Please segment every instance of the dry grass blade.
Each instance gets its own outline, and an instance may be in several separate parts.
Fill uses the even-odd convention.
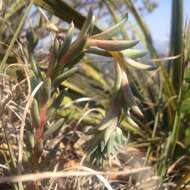
[[[177,59],[181,57],[181,55],[177,55],[175,56],[163,57],[155,59],[151,59],[151,61],[155,62],[166,61],[173,60]]]
[[[15,42],[19,34],[20,33],[23,26],[26,18],[33,4],[34,0],[31,0],[29,5],[28,6],[26,11],[25,12],[25,13],[22,18],[19,25],[18,26],[18,27],[13,37],[7,50],[4,56],[2,62],[1,60],[0,71],[3,70],[3,66],[5,65],[10,53],[12,48],[13,48]]]
[[[105,176],[118,175],[125,175],[127,176],[136,174],[141,172],[145,172],[151,169],[150,167],[141,167],[143,168],[134,169],[127,171],[113,172],[109,172],[91,171],[70,171],[64,172],[66,171],[50,172],[36,173],[21,175],[14,176],[2,177],[0,179],[0,184],[3,183],[11,183],[22,182],[35,181],[50,178],[54,178],[69,177],[88,176],[92,176],[101,175]]]
[[[96,175],[96,176],[104,185],[108,190],[113,190],[113,189],[108,181],[109,180],[106,180],[104,176],[100,175]],[[85,171],[90,172],[94,172],[96,171],[92,169],[84,166],[80,166],[76,168],[72,168],[72,169],[76,169]]]

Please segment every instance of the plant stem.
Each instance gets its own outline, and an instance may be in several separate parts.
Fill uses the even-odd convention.
[[[170,56],[182,55],[183,34],[183,0],[173,0],[172,9],[172,21],[171,26],[170,45]],[[182,76],[182,56],[178,57],[180,58],[175,59],[170,62],[172,69],[172,83],[175,90],[176,94],[179,94],[180,88],[181,90]]]

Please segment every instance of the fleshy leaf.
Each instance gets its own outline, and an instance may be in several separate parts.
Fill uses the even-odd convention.
[[[111,55],[108,51],[98,48],[94,47],[90,47],[84,51],[87,53],[89,53],[103,56],[107,57],[111,57]]]
[[[74,30],[74,25],[72,21],[70,25],[70,26],[66,35],[64,39],[64,41],[61,47],[60,56],[64,57],[63,56],[65,55],[69,48],[71,44]]]
[[[60,64],[63,65],[68,64],[66,63],[70,62],[79,56],[83,50],[86,44],[87,38],[87,36],[85,36],[81,37],[78,41],[77,39],[71,46],[67,52],[60,61]]]
[[[84,24],[83,25],[83,26],[80,32],[79,37],[80,38],[87,35],[89,31],[93,29],[94,24],[95,20],[95,16],[94,18],[92,9],[90,9],[87,17]]]
[[[129,64],[129,65],[138,69],[145,70],[154,70],[155,68],[155,66],[141,63],[134,60],[130,58],[125,58],[127,64]]]
[[[39,103],[42,105],[46,104],[50,97],[51,93],[51,80],[49,77],[44,80],[46,81],[44,81],[42,86],[40,90],[40,99]]]
[[[124,50],[128,48],[130,48],[136,45],[139,41],[135,40],[102,40],[89,38],[87,44],[89,46],[94,46],[110,51],[119,51]]]
[[[54,115],[57,111],[59,107],[63,101],[64,97],[65,97],[65,93],[63,89],[61,92],[60,90],[60,93],[55,99],[50,107],[49,111],[48,109],[47,117],[48,119]]]
[[[119,92],[121,88],[122,80],[122,74],[121,65],[120,67],[119,63],[115,63],[115,73],[116,71],[115,85],[114,84],[115,88],[115,92]]]
[[[122,72],[122,89],[125,102],[128,108],[129,108],[135,112],[137,114],[141,116],[143,116],[143,115],[136,103],[135,100],[134,96],[130,87],[126,73],[123,70]]]
[[[112,126],[107,127],[107,129],[105,129],[104,138],[104,142],[106,145],[109,139],[112,135],[113,132],[117,126],[116,124],[116,126],[112,125]]]
[[[111,27],[103,32],[97,34],[92,36],[92,38],[99,39],[105,39],[103,40],[108,39],[110,39],[117,33],[119,28],[122,27],[128,18],[129,17],[126,17],[118,23],[112,27]]]
[[[122,53],[123,55],[132,59],[135,59],[144,57],[147,53],[147,51],[145,51],[137,49],[125,49],[127,50],[123,50]]]
[[[61,74],[57,77],[56,78],[53,82],[53,86],[56,86],[63,82],[63,81],[69,77],[74,74],[79,70],[78,67],[75,67]]]
[[[40,126],[40,116],[38,104],[37,100],[34,98],[33,103],[32,101],[31,114],[33,125],[36,129],[37,128]]]
[[[42,76],[39,68],[33,55],[31,57],[31,67],[36,77],[41,78],[42,78]]]
[[[121,113],[120,96],[116,96],[113,100],[111,108],[109,112],[108,112],[98,128],[96,133],[93,133],[93,136],[89,143],[89,150],[88,150],[90,158],[93,162],[97,162],[104,161],[114,155],[119,151],[119,147],[121,147],[124,140],[125,139],[121,130],[118,126],[120,113]]]

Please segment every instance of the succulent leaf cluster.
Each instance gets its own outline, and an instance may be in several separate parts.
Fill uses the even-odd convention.
[[[94,54],[109,57],[113,57],[114,61],[116,77],[115,78],[115,84],[111,99],[111,106],[102,122],[94,129],[92,134],[90,134],[92,138],[89,143],[88,152],[91,159],[95,161],[106,160],[116,154],[124,143],[126,139],[124,134],[119,126],[121,112],[125,110],[126,117],[130,124],[137,126],[137,124],[131,119],[130,114],[131,111],[142,117],[143,115],[136,102],[132,91],[130,87],[127,75],[127,68],[131,66],[140,69],[152,69],[153,66],[138,62],[136,59],[143,57],[147,52],[136,49],[130,49],[133,47],[140,41],[136,40],[122,40],[112,39],[117,32],[119,27],[125,23],[127,16],[121,22],[110,28],[98,34],[92,35],[95,21],[91,8],[84,24],[75,40],[73,40],[74,36],[74,24],[71,23],[64,38],[58,37],[55,38],[53,47],[51,48],[49,64],[45,72],[40,69],[34,57],[31,55],[31,67],[34,74],[32,80],[34,88],[42,81],[42,86],[34,98],[31,111],[32,123],[32,127],[34,131],[34,138],[37,142],[42,141],[57,130],[59,130],[64,120],[63,118],[59,119],[54,125],[53,127],[48,129],[48,122],[54,117],[56,117],[56,111],[61,104],[65,94],[60,89],[60,85],[69,77],[77,72],[79,68],[75,65],[84,57],[85,54]],[[37,39],[33,36],[33,32],[29,32],[28,37],[30,42],[35,47]],[[28,50],[33,51],[33,47]]]

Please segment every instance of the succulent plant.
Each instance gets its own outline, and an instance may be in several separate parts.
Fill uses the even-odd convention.
[[[47,123],[53,116],[56,110],[62,102],[57,101],[61,95],[59,92],[59,87],[63,81],[78,71],[78,67],[74,66],[82,59],[84,55],[90,53],[104,56],[113,57],[114,60],[116,77],[115,78],[115,86],[113,92],[112,91],[111,105],[110,109],[101,123],[93,131],[92,137],[89,143],[88,153],[91,159],[95,161],[106,160],[118,153],[126,138],[119,125],[121,112],[123,110],[127,111],[126,117],[129,122],[134,125],[137,125],[130,116],[131,111],[138,115],[143,116],[136,102],[132,91],[130,87],[127,75],[127,68],[131,66],[140,69],[152,69],[152,65],[147,65],[134,60],[144,56],[146,52],[136,49],[130,49],[133,47],[140,41],[136,40],[117,40],[112,38],[120,26],[126,21],[127,17],[125,18],[119,23],[103,32],[93,35],[93,31],[95,19],[93,15],[92,9],[90,9],[86,20],[80,32],[73,42],[74,28],[74,24],[71,23],[64,38],[56,38],[54,41],[54,45],[50,53],[50,62],[45,73],[41,71],[33,58],[31,59],[32,67],[34,75],[31,81],[36,81],[37,84],[42,81],[43,83],[33,101],[32,108],[32,125],[35,130],[35,137],[36,141],[43,141],[44,136],[48,136],[55,131],[59,129],[62,122],[58,120],[56,124],[55,130],[53,129],[47,131],[46,127]],[[31,40],[36,40],[31,44],[36,44],[37,39],[28,35]]]

